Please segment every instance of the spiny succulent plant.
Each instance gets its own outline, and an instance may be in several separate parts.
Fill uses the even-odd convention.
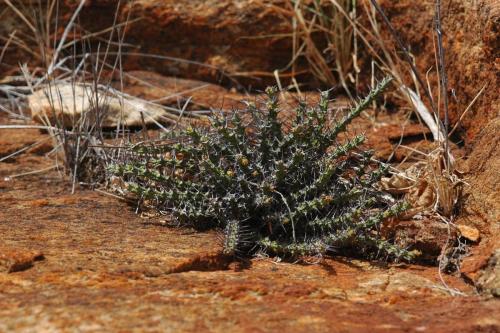
[[[338,144],[338,135],[346,131],[348,124],[362,112],[391,82],[387,77],[340,120],[332,123],[330,114],[328,93],[322,93],[319,104],[313,107],[300,102],[289,127],[279,120],[279,108],[277,88],[266,89],[267,100],[263,105],[247,102],[247,110],[226,116],[214,115],[208,128],[189,128],[174,134],[175,139],[163,144],[143,143],[130,148],[127,163],[113,166],[113,172],[125,180],[129,191],[135,193],[142,203],[163,212],[171,212],[180,224],[203,229],[218,228],[224,232],[223,246],[225,254],[245,256],[261,250],[273,255],[294,256],[323,254],[333,250],[339,252],[344,250],[370,257],[380,254],[389,257],[411,259],[412,253],[397,247],[381,237],[378,229],[383,220],[398,215],[407,208],[405,203],[396,201],[376,188],[376,184],[387,169],[386,165],[372,162],[372,153],[360,148],[365,138],[359,134]]]

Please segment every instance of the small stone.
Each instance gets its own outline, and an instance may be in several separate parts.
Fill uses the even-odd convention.
[[[89,119],[96,118],[94,101],[97,95],[101,104],[101,109],[105,110],[99,125],[103,127],[115,127],[119,124],[127,126],[141,126],[155,123],[161,121],[166,112],[163,108],[129,96],[120,96],[108,91],[102,90],[94,91],[92,86],[88,85],[58,83],[36,91],[28,97],[28,104],[31,111],[33,120],[44,125],[57,123],[57,121],[63,123],[65,127],[74,127],[77,122],[85,117]]]
[[[386,238],[394,239],[396,244],[403,248],[410,248],[415,251],[414,254],[420,253],[419,259],[426,260],[435,260],[442,252],[443,248],[445,248],[449,241],[457,236],[456,231],[452,229],[451,234],[447,225],[436,219],[428,218],[421,220],[398,221],[392,225],[388,225],[383,231]]]
[[[40,260],[45,259],[42,253],[38,251],[32,251],[13,249],[0,249],[0,272],[12,273],[28,269],[32,267],[34,262]]]
[[[478,229],[477,228],[465,225],[458,225],[457,228],[459,231],[461,236],[473,242],[477,242],[480,238],[480,233]]]

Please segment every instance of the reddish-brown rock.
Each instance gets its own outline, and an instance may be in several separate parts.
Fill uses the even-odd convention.
[[[285,0],[248,1],[213,1],[141,0],[117,9],[117,2],[108,0],[88,0],[78,20],[84,29],[96,32],[110,27],[116,17],[119,22],[130,21],[125,31],[124,65],[127,70],[147,70],[166,75],[196,79],[233,86],[243,85],[261,88],[276,81],[272,71],[284,69],[292,58],[291,26],[290,17],[275,8],[285,8]],[[452,124],[456,123],[465,109],[485,84],[487,88],[462,121],[461,132],[467,143],[471,143],[488,121],[499,115],[500,101],[498,96],[500,47],[500,6],[496,0],[465,1],[453,0],[443,6],[443,25],[450,93],[454,96],[450,98],[450,119]],[[435,65],[434,49],[432,39],[434,0],[427,0],[418,2],[406,0],[394,2],[383,0],[381,5],[415,57],[417,66],[423,77],[428,70]],[[34,61],[33,66],[40,64],[32,55],[20,55],[20,50],[11,45],[5,56],[2,71],[10,70],[19,63],[20,59]],[[6,19],[0,27],[0,33],[7,34],[22,23],[11,19],[17,17],[7,9],[3,14]],[[78,2],[68,1],[60,9],[61,26],[71,15],[71,10]],[[432,87],[437,88],[436,76],[431,74],[429,78]],[[312,82],[309,75],[298,77],[299,82]],[[390,43],[393,37],[383,32],[384,38]],[[360,60],[366,59],[369,54],[359,53]],[[413,81],[407,74],[408,84]],[[287,79],[285,74],[282,78],[285,84]],[[97,49],[97,40],[93,45]]]
[[[0,272],[5,272],[9,273],[16,272],[28,269],[32,267],[35,261],[43,260],[44,257],[42,253],[38,251],[27,250],[23,249],[0,248]]]
[[[484,85],[485,91],[464,118],[461,124],[466,142],[471,143],[488,122],[500,115],[500,101],[498,90],[500,83],[499,69],[500,53],[500,3],[495,0],[468,1],[452,0],[443,5],[442,10],[445,52],[449,83],[450,103],[450,120],[452,124],[456,123],[464,111]],[[419,70],[424,79],[427,71],[435,66],[435,53],[433,39],[434,0],[428,0],[416,2],[411,0],[395,1],[384,0],[380,3],[414,56]],[[430,82],[437,95],[437,83],[435,75],[429,75]],[[391,40],[391,36],[386,33],[384,38]]]
[[[9,163],[0,163],[0,233],[3,247],[23,252],[32,249],[43,252],[45,259],[20,272],[0,272],[0,331],[142,331],[147,330],[252,332],[256,331],[325,332],[336,331],[371,332],[426,330],[444,332],[490,330],[499,330],[500,300],[476,297],[474,288],[455,276],[443,275],[444,285],[436,267],[412,265],[391,265],[348,259],[340,257],[319,261],[315,257],[310,259],[314,264],[286,263],[267,258],[258,258],[245,263],[233,263],[216,253],[219,248],[218,236],[213,232],[200,233],[185,229],[167,227],[161,217],[143,219],[134,213],[134,207],[99,193],[81,189],[70,195],[70,183],[54,170],[11,179],[6,176],[25,171],[39,170],[52,165],[52,160],[33,153],[25,153]],[[14,137],[0,130],[0,142],[9,143]],[[446,288],[469,296],[454,298],[447,293]],[[34,140],[46,138],[45,134],[33,132]]]
[[[463,265],[463,271],[471,278],[476,279],[482,268],[486,267],[488,261],[495,251],[500,248],[500,202],[499,197],[500,179],[500,175],[498,171],[500,167],[500,149],[498,133],[500,132],[500,117],[495,120],[490,122],[483,130],[478,137],[473,150],[467,161],[468,167],[467,181],[468,185],[465,188],[465,197],[462,214],[459,218],[458,223],[476,228],[480,231],[481,237],[479,245],[472,248],[472,255],[465,259]]]
[[[167,227],[159,218],[143,219],[134,214],[134,208],[96,192],[80,190],[74,195],[69,194],[69,182],[54,170],[11,179],[6,177],[54,166],[54,159],[43,156],[52,146],[41,145],[42,149],[27,149],[25,153],[0,163],[0,246],[4,251],[0,274],[0,331],[145,331],[289,331],[293,332],[328,331],[376,332],[401,331],[471,332],[500,330],[500,306],[498,300],[477,297],[474,287],[456,276],[443,275],[444,285],[436,267],[385,265],[341,258],[328,259],[313,265],[283,263],[264,258],[237,265],[213,253],[218,250],[217,235]],[[236,85],[231,79],[260,88],[274,80],[270,73],[285,66],[291,57],[291,43],[287,37],[267,35],[289,32],[287,20],[265,5],[282,1],[141,1],[119,11],[118,18],[143,18],[126,28],[127,51],[136,52],[123,58],[126,68]],[[462,274],[491,295],[498,295],[498,259],[495,250],[499,248],[498,151],[498,112],[499,6],[496,0],[463,1],[453,0],[444,5],[444,26],[450,87],[456,94],[451,100],[451,122],[455,121],[485,83],[487,89],[464,119],[460,133],[466,141],[469,150],[466,195],[457,223],[477,228],[482,237],[462,263]],[[415,56],[418,68],[424,73],[435,63],[431,33],[434,1],[387,1],[380,1]],[[183,103],[191,96],[196,108],[239,106],[241,95],[212,84],[201,89],[205,83],[172,79],[151,75],[154,89],[132,78],[125,84],[130,93],[153,99],[168,97],[164,104]],[[352,131],[367,132],[370,145],[379,149],[379,157],[387,159],[401,136],[407,146],[417,147],[425,130],[415,123],[405,129],[396,126],[405,119],[400,111],[393,115],[384,114],[374,122],[371,117],[353,124]],[[113,21],[116,1],[89,0],[79,22],[92,32],[109,27]],[[0,130],[0,158],[48,137],[36,130],[26,131]],[[428,241],[436,255],[448,232],[442,228],[427,228],[423,223],[397,229],[398,239]],[[24,57],[19,49],[8,48],[0,72],[13,71],[11,66],[35,57]],[[2,32],[18,27],[19,21],[7,11],[2,11]],[[191,60],[198,64],[138,56],[138,52],[151,53]],[[463,293],[470,296],[456,298],[449,296],[445,290]],[[63,6],[60,17],[67,21],[69,13]],[[401,161],[405,155],[399,149],[394,156]],[[41,251],[46,260],[33,263]],[[0,123],[7,123],[6,118],[0,115]],[[431,86],[437,86],[431,74]]]

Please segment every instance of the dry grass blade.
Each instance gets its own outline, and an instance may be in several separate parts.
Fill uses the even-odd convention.
[[[403,54],[405,60],[410,67],[420,86],[424,91],[434,113],[436,114],[436,109],[435,104],[430,91],[425,88],[427,87],[424,83],[419,72],[416,68],[414,63],[410,55],[411,54],[402,41],[402,40],[398,33],[376,0],[370,0],[372,4],[379,14],[380,14],[392,35],[398,46],[401,50]]]
[[[472,107],[483,93],[487,87],[489,85],[487,84],[486,83],[476,95],[472,101],[471,101],[467,107],[462,113],[460,117],[454,126],[451,130],[448,135],[448,137],[451,137],[457,129],[461,123],[466,114],[470,111]]]
[[[10,175],[6,177],[6,179],[11,180],[15,178],[36,174],[38,174],[50,171],[58,168],[58,165],[54,165],[49,167],[37,170],[27,172],[16,174]]]
[[[4,0],[4,1],[14,12],[27,26],[35,35],[37,32],[37,30],[33,24],[26,16],[17,6],[13,5],[11,1],[9,0]]]
[[[41,1],[30,2],[28,9],[24,5],[7,1],[9,7],[34,33],[24,41],[12,33],[7,40],[7,44],[36,45],[40,48],[38,52],[28,48],[35,56],[36,65],[41,64],[46,66],[44,71],[32,72],[26,64],[20,67],[24,80],[11,86],[7,84],[0,86],[0,90],[8,96],[12,96],[19,101],[27,98],[29,107],[33,108],[32,101],[37,99],[49,103],[48,110],[38,114],[37,118],[42,125],[15,126],[19,128],[37,128],[47,130],[56,148],[62,151],[64,158],[64,167],[71,176],[73,193],[79,181],[94,183],[105,176],[106,165],[117,156],[102,149],[106,139],[103,127],[109,114],[111,101],[118,101],[121,116],[117,122],[115,140],[125,137],[126,125],[123,115],[125,107],[137,109],[141,114],[141,118],[153,123],[165,131],[170,131],[162,125],[166,123],[181,125],[185,122],[182,115],[191,115],[185,105],[183,110],[159,105],[130,96],[110,87],[110,82],[101,79],[104,68],[114,73],[118,70],[119,78],[123,77],[121,59],[123,55],[124,33],[120,33],[131,22],[118,22],[118,7],[113,26],[95,34],[81,34],[76,23],[85,3],[83,0],[79,1],[69,20],[62,30],[62,34],[56,41],[57,35],[51,33],[58,30],[59,18],[59,0],[51,0],[43,5]],[[103,48],[97,38],[105,33],[109,33],[109,38]],[[86,109],[77,116],[76,110],[85,105]],[[99,42],[96,51],[92,50],[95,41]],[[68,40],[73,36],[82,36],[81,38]],[[64,112],[73,115],[61,117]],[[29,147],[15,154],[24,152]],[[154,109],[157,115],[151,114]],[[64,58],[59,57],[64,54]]]
[[[269,35],[265,37],[292,37],[292,55],[288,65],[278,71],[281,78],[291,76],[292,83],[299,74],[311,73],[320,83],[331,87],[340,83],[348,95],[350,95],[349,83],[357,83],[357,66],[356,62],[357,56],[357,45],[355,29],[350,22],[351,18],[356,19],[356,0],[305,1],[299,0],[287,0],[284,7],[266,3],[265,7],[272,8],[277,14],[286,18],[290,24],[291,34],[281,35]],[[298,70],[299,65],[305,60],[307,64],[307,71]],[[254,73],[260,75],[274,76],[272,73]]]
[[[83,7],[86,1],[84,0],[80,0],[80,2],[78,6],[71,17],[70,21],[68,23],[65,28],[62,36],[60,40],[58,45],[53,54],[52,60],[47,70],[47,75],[51,75],[55,67],[54,67],[57,61],[59,54],[61,51],[64,45],[69,33],[73,27],[73,25],[75,21]]]
[[[9,36],[9,37],[4,45],[3,44],[2,50],[0,54],[0,64],[1,64],[5,55],[5,54],[14,38],[16,33],[16,31],[13,31]]]

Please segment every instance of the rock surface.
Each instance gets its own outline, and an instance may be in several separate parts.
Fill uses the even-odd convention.
[[[147,70],[166,75],[206,81],[236,87],[240,85],[259,89],[276,82],[272,71],[285,69],[293,56],[293,44],[290,35],[292,28],[290,15],[276,8],[286,8],[285,0],[212,0],[208,1],[194,0],[145,0],[135,1],[118,9],[117,16],[117,2],[109,0],[87,0],[79,21],[84,29],[94,32],[102,31],[112,26],[115,16],[122,21],[129,21],[125,36],[127,46],[124,52],[123,65],[126,70]],[[500,84],[498,61],[500,57],[500,4],[495,0],[464,1],[452,0],[443,9],[443,25],[450,90],[454,94],[450,100],[451,124],[456,123],[469,104],[485,84],[486,89],[462,120],[459,133],[463,135],[466,143],[471,144],[484,126],[498,115],[500,108],[500,98],[496,89]],[[393,1],[382,0],[381,5],[415,57],[417,66],[423,76],[435,63],[432,30],[434,11],[434,0],[416,1],[410,0]],[[11,46],[5,54],[4,63],[0,65],[0,73],[14,71],[20,61],[38,61],[30,54],[24,54],[20,49]],[[6,36],[14,30],[23,29],[12,10],[5,10],[2,14],[1,34]],[[60,8],[61,26],[71,17],[71,10],[78,2],[68,1]],[[308,82],[314,87],[314,82],[309,75],[299,75],[297,79],[299,83]],[[381,23],[384,38],[389,44],[392,39]],[[431,86],[437,87],[436,76],[429,75]],[[299,63],[296,71],[300,72],[306,67]],[[358,54],[361,60],[365,59],[366,54]],[[281,79],[287,84],[286,72]],[[368,0],[359,1],[362,7]],[[101,40],[94,42],[95,49]],[[408,83],[413,81],[407,76]],[[0,3],[0,9],[6,6]],[[359,13],[365,12],[360,8]],[[366,70],[370,73],[369,65]]]
[[[462,120],[460,128],[466,143],[471,144],[484,127],[492,120],[499,116],[500,106],[500,98],[497,91],[500,84],[499,68],[500,50],[500,3],[496,0],[486,0],[472,1],[452,0],[442,7],[444,42],[446,57],[446,65],[448,73],[450,100],[450,123],[456,123],[468,106],[485,85],[486,89]],[[379,2],[402,37],[409,47],[416,61],[416,65],[424,78],[427,71],[435,65],[435,56],[432,31],[433,27],[435,0],[426,0],[417,2],[409,0],[394,1],[388,0],[383,0]],[[438,87],[436,75],[429,75],[431,87]],[[386,40],[390,41],[392,37],[384,33]]]
[[[491,294],[493,296],[500,298],[500,249],[497,249],[490,258],[486,267],[483,271],[478,281],[478,286],[484,291]]]
[[[28,269],[32,267],[35,261],[39,261],[45,259],[42,253],[38,251],[33,251],[22,249],[0,248],[0,272],[5,273],[3,272],[11,273],[20,271]]]
[[[500,167],[500,142],[498,135],[500,128],[500,116],[489,123],[478,136],[477,141],[471,154],[468,158],[466,165],[468,169],[467,178],[468,186],[464,188],[465,196],[462,213],[459,217],[457,223],[478,229],[481,235],[481,239],[478,245],[472,248],[472,255],[464,260],[462,269],[464,273],[473,280],[477,279],[480,269],[486,267],[490,258],[500,247],[500,202],[498,192],[500,185],[500,175],[497,171]]]
[[[485,83],[487,88],[465,117],[459,130],[468,150],[464,209],[456,223],[478,229],[481,236],[463,262],[461,271],[468,283],[456,276],[443,275],[446,288],[435,267],[385,265],[341,258],[329,259],[313,265],[283,263],[264,258],[238,265],[212,255],[217,249],[217,235],[165,227],[165,222],[155,218],[144,220],[134,214],[134,209],[112,198],[84,190],[70,196],[68,183],[55,170],[18,177],[10,176],[53,167],[54,160],[43,155],[52,149],[50,138],[36,131],[0,130],[0,159],[27,147],[22,154],[0,161],[0,254],[4,251],[0,266],[0,331],[230,331],[353,332],[420,331],[457,332],[500,331],[500,300],[480,298],[470,283],[474,283],[489,295],[498,295],[499,203],[498,199],[500,155],[498,151],[499,115],[498,77],[500,7],[497,0],[462,1],[452,0],[444,8],[444,25],[450,86],[456,96],[451,98],[451,120],[454,124]],[[283,33],[290,32],[288,19],[269,9],[269,3],[281,4],[278,0],[167,1],[141,0],[120,9],[118,17],[137,19],[127,30],[127,42],[134,44],[123,61],[126,68],[222,83],[226,86],[240,87],[237,83],[255,88],[274,82],[272,70],[284,68],[291,58],[291,41]],[[241,95],[214,85],[201,88],[205,83],[138,74],[139,79],[151,76],[156,88],[137,80],[135,85],[127,83],[131,93],[150,99],[161,99],[167,105],[186,102],[191,96],[196,108],[238,107]],[[381,0],[383,6],[415,56],[418,68],[424,73],[435,63],[431,32],[433,1]],[[421,148],[419,137],[425,132],[416,125],[401,131],[402,113],[380,117],[375,123],[370,116],[352,128],[367,133],[370,144],[379,149],[379,158],[395,157],[397,161],[403,161],[407,150],[392,151],[401,138],[407,146]],[[116,0],[88,0],[80,22],[89,31],[98,31],[110,26],[114,18]],[[413,227],[413,239],[427,241],[437,251],[447,232],[421,224]],[[34,58],[10,46],[0,67],[1,74],[15,72],[11,66]],[[8,33],[18,28],[19,20],[2,6],[0,30]],[[450,288],[468,296],[455,298],[446,293]],[[407,240],[406,228],[398,229],[400,239]],[[155,58],[140,53],[182,58]],[[68,12],[61,11],[62,20],[68,20]],[[436,87],[436,79],[430,76],[431,85]],[[45,260],[35,261],[42,252]],[[7,122],[0,113],[0,123]]]
[[[212,254],[218,250],[218,236],[214,232],[202,233],[165,226],[168,222],[156,217],[144,219],[134,213],[134,208],[111,197],[81,189],[71,196],[69,182],[53,171],[9,179],[12,174],[46,168],[53,164],[53,160],[35,153],[26,153],[0,164],[0,231],[3,247],[22,253],[29,251],[42,252],[45,259],[22,271],[12,272],[0,271],[0,331],[170,331],[253,332],[260,331],[317,332],[346,331],[354,332],[419,331],[460,332],[498,331],[500,327],[500,300],[479,298],[471,286],[456,276],[444,275],[445,287],[435,267],[412,265],[388,265],[338,257],[309,264],[285,263],[266,258],[255,259],[245,263],[231,263]],[[0,142],[9,142],[14,139],[8,132],[0,131]],[[447,287],[466,295],[457,298],[448,295]],[[32,140],[39,141],[48,136],[33,133]]]
[[[159,73],[234,85],[225,74],[245,85],[262,88],[269,84],[275,84],[273,71],[285,68],[292,58],[292,39],[286,36],[292,32],[289,15],[274,8],[286,8],[286,1],[280,0],[258,1],[168,1],[142,0],[136,1],[132,7],[124,7],[122,15],[142,18],[130,26],[127,32],[128,39],[143,53],[160,54],[198,62],[199,64],[152,58],[136,55],[126,62],[126,69],[154,70]],[[499,114],[500,102],[496,87],[500,85],[498,62],[500,58],[500,6],[497,0],[466,1],[452,0],[443,10],[443,24],[449,81],[449,86],[455,96],[450,99],[451,124],[455,124],[469,104],[485,84],[487,89],[461,121],[467,143],[471,143],[485,125]],[[417,66],[423,76],[435,63],[432,35],[434,12],[434,0],[427,0],[416,3],[410,0],[394,1],[385,0],[380,2],[392,22],[410,48],[416,60]],[[87,8],[91,11],[94,5],[107,6],[107,10],[112,10],[115,5],[105,1],[92,1]],[[299,82],[311,82],[311,77],[298,77]],[[436,78],[431,75],[429,79],[433,87],[437,87]],[[390,43],[393,37],[384,32],[383,37]],[[305,69],[299,64],[297,71]],[[368,0],[360,1],[360,7]],[[286,74],[282,79],[286,85]],[[408,76],[408,83],[413,80]],[[360,58],[367,56],[361,53]],[[359,13],[365,12],[360,8]]]

